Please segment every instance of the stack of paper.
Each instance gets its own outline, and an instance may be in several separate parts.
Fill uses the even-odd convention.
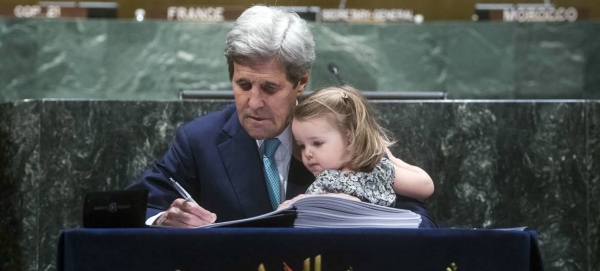
[[[411,211],[383,206],[341,198],[328,196],[310,196],[298,200],[291,205],[296,208],[297,217],[294,223],[294,227],[303,228],[357,228],[361,227],[380,228],[418,228],[421,222],[421,216]]]

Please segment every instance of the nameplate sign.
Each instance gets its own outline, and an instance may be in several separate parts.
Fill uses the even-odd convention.
[[[413,10],[407,9],[322,9],[320,18],[322,22],[334,22],[338,21],[353,22],[415,22],[419,23],[423,21],[423,16],[419,14],[414,14]]]
[[[475,7],[476,13],[473,19],[476,20],[485,20],[511,22],[518,22],[522,23],[529,22],[573,22],[581,18],[581,11],[573,7],[556,7],[550,4],[477,4]]]

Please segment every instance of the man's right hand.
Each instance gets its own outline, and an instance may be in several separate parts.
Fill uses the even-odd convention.
[[[216,214],[206,210],[197,204],[180,198],[175,200],[167,211],[166,211],[154,221],[154,225],[167,226],[178,228],[189,228],[207,225],[216,222]]]

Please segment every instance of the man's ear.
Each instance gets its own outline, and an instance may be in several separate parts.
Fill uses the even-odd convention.
[[[308,83],[310,73],[308,70],[300,79],[298,82],[297,91],[297,97],[300,97],[303,93]]]

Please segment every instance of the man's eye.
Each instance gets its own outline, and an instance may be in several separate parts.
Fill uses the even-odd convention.
[[[272,87],[266,87],[265,86],[264,91],[269,94],[274,94],[277,90],[276,88]]]
[[[263,85],[262,88],[266,93],[271,94],[276,93],[278,89],[277,85],[268,83]]]
[[[246,90],[252,89],[250,88],[252,87],[251,84],[247,83],[238,83],[238,85],[241,89]]]

